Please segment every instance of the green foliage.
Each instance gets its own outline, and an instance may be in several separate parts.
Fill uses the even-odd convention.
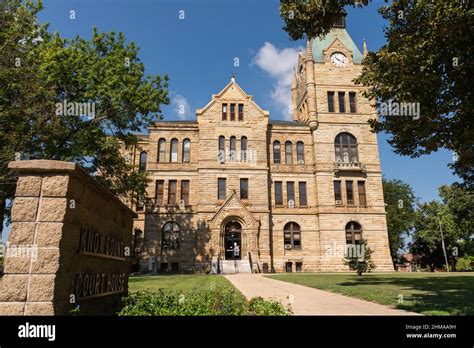
[[[2,217],[6,199],[12,197],[15,187],[15,177],[6,164],[15,159],[15,153],[20,153],[23,159],[34,159],[38,158],[76,162],[117,195],[142,201],[146,200],[145,190],[147,183],[146,174],[138,172],[120,153],[122,143],[127,147],[137,146],[138,137],[134,134],[161,118],[161,105],[169,103],[167,76],[154,75],[150,76],[145,75],[145,68],[138,55],[138,48],[133,42],[128,44],[122,33],[102,33],[94,27],[91,40],[84,40],[78,36],[72,39],[62,38],[59,33],[49,34],[46,25],[38,25],[37,14],[42,8],[41,3],[8,0],[1,3],[2,25],[0,29],[0,45],[2,52],[0,59],[0,168],[0,213]],[[57,105],[64,102],[75,103],[87,103],[95,108],[94,118],[60,111]]]
[[[465,256],[460,258],[459,258],[456,263],[456,268],[455,266],[456,271],[471,271],[473,270],[472,265],[474,262],[474,256]]]
[[[157,293],[153,293],[146,291],[140,291],[130,294],[123,299],[123,309],[117,314],[120,316],[219,316],[223,315],[230,316],[238,316],[247,315],[251,306],[253,312],[259,315],[288,315],[289,313],[277,302],[260,300],[256,301],[250,306],[246,299],[240,293],[233,289],[217,287],[213,289],[196,289],[185,292],[171,291],[173,290],[164,291],[160,289]]]
[[[354,247],[354,251],[360,250],[360,252],[351,252],[345,257],[343,261],[345,265],[349,265],[350,269],[355,270],[360,277],[362,273],[369,272],[377,267],[371,259],[371,254],[374,252],[368,247],[368,243],[365,239],[361,239]]]
[[[363,62],[365,66],[361,76],[355,81],[369,88],[365,96],[373,99],[377,106],[392,100],[400,102],[420,103],[420,118],[415,120],[407,117],[391,116],[369,121],[376,132],[387,132],[392,136],[389,142],[398,154],[416,157],[436,151],[440,148],[445,148],[458,154],[458,159],[451,166],[464,181],[467,186],[472,186],[474,178],[474,148],[470,139],[474,139],[474,119],[472,115],[474,104],[472,89],[472,76],[474,76],[474,46],[472,42],[474,22],[474,11],[471,3],[462,1],[430,0],[418,1],[393,1],[380,8],[379,12],[388,23],[385,32],[387,43],[376,52],[370,53]]]
[[[383,184],[384,200],[386,205],[385,209],[387,214],[387,224],[391,257],[395,261],[398,257],[398,251],[405,246],[405,237],[407,236],[414,225],[415,213],[415,206],[416,198],[410,185],[399,180],[388,180],[384,179]]]
[[[413,254],[421,255],[420,261],[422,266],[429,266],[432,271],[445,265],[444,253],[443,252],[440,227],[441,222],[445,245],[447,249],[455,243],[456,239],[456,231],[454,222],[451,214],[442,203],[435,201],[420,204],[416,213],[415,228],[413,236],[413,241],[410,249]]]
[[[447,251],[448,263],[452,265],[456,262],[456,258],[470,253],[473,247],[473,241],[471,240],[474,202],[474,197],[468,190],[457,185],[447,186],[444,185],[440,187],[439,192],[443,202],[433,201],[420,204],[416,213],[414,230],[411,247],[411,253],[421,255],[421,262],[422,266],[427,266],[433,271],[437,268],[441,268],[445,266],[445,260],[442,246],[441,231],[442,229],[444,239],[445,247]]]
[[[329,32],[335,21],[345,14],[344,6],[361,7],[368,4],[368,0],[363,0],[357,4],[349,2],[346,6],[343,2],[335,1],[306,0],[280,0],[280,15],[285,22],[284,31],[286,31],[292,40],[302,39],[305,35],[310,38],[323,36]]]
[[[279,301],[273,300],[266,300],[261,297],[253,297],[249,302],[249,311],[257,315],[268,316],[285,316],[293,314],[291,308],[285,309]]]

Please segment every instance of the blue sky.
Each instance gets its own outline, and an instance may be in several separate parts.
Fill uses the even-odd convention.
[[[205,106],[213,94],[219,92],[229,81],[231,75],[235,74],[239,85],[248,93],[254,96],[255,100],[262,108],[270,111],[270,118],[283,119],[288,116],[285,98],[289,95],[290,70],[296,63],[295,56],[299,48],[304,46],[304,41],[292,42],[282,28],[284,24],[278,13],[279,0],[47,0],[43,0],[45,9],[39,15],[40,22],[50,22],[50,31],[58,31],[62,36],[71,38],[77,35],[90,39],[94,25],[101,31],[123,32],[127,40],[135,42],[140,48],[139,55],[149,74],[168,74],[170,78],[169,88],[172,103],[162,109],[166,120],[180,119],[176,106],[184,105],[186,119],[194,119],[195,109]],[[379,135],[380,156],[384,175],[390,179],[400,179],[409,183],[422,201],[438,198],[437,189],[442,184],[449,184],[457,180],[446,165],[452,161],[452,154],[446,150],[416,159],[399,156],[393,153],[385,135]],[[375,0],[371,5],[362,9],[350,9],[347,18],[347,30],[361,50],[364,37],[370,50],[376,50],[386,42],[383,33],[384,23],[377,11],[384,1]],[[75,19],[71,19],[70,11],[74,11]],[[239,64],[235,67],[236,57]]]

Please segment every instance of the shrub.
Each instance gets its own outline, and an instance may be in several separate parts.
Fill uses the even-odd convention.
[[[131,294],[123,298],[123,309],[117,314],[120,316],[217,316],[221,315],[234,316],[247,315],[249,310],[258,315],[290,315],[292,310],[286,310],[278,301],[266,301],[260,298],[252,300],[248,303],[243,295],[232,289],[220,288],[205,290],[194,290],[183,293],[172,291],[164,291],[160,289],[157,293],[153,293],[146,291],[139,291]]]
[[[249,311],[257,315],[266,316],[284,316],[293,314],[291,308],[285,308],[279,301],[273,300],[265,300],[261,297],[253,297],[249,302]]]
[[[474,256],[465,256],[458,259],[455,267],[456,271],[471,271],[472,269],[471,264],[474,263]]]
[[[360,276],[365,272],[369,272],[377,267],[374,263],[371,258],[373,251],[369,248],[366,240],[362,239],[357,243],[353,245],[353,249],[347,251],[352,251],[346,255],[343,261],[345,265],[349,265],[350,269],[355,271]]]

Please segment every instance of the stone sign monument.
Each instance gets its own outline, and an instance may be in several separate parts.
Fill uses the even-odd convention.
[[[18,173],[17,189],[12,209],[12,228],[9,236],[5,262],[4,276],[0,284],[0,315],[67,315],[71,313],[91,315],[111,315],[120,309],[120,299],[127,293],[128,287],[133,219],[136,215],[115,196],[74,163],[46,160],[12,161],[8,167]]]

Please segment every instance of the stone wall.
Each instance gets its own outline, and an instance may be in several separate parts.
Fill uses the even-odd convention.
[[[120,307],[120,297],[127,293],[128,275],[130,264],[131,242],[133,219],[136,215],[108,190],[102,186],[74,163],[44,160],[10,162],[9,167],[18,173],[17,187],[12,209],[12,227],[8,241],[7,256],[5,260],[5,274],[1,282],[0,297],[0,315],[66,315],[79,306],[79,314],[97,315],[104,314],[113,315]]]

